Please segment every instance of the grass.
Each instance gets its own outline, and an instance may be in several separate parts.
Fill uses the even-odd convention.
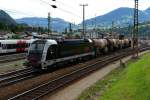
[[[105,77],[104,78],[103,80],[99,81],[95,84],[82,93],[81,96],[79,96],[78,100],[92,100],[96,99],[105,100],[150,100],[150,53],[146,53],[148,54],[143,55],[140,59],[135,62],[132,61],[132,60],[128,62],[127,67],[123,68],[124,67],[120,67],[111,72],[110,74]]]

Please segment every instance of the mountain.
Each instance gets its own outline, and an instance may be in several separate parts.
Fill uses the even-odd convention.
[[[16,25],[16,24],[15,20],[8,15],[5,11],[1,10],[0,11],[0,23],[2,23],[8,25]]]
[[[150,7],[146,9],[145,12],[145,13],[150,14]]]
[[[111,24],[113,20],[116,27],[117,26],[121,26],[121,27],[125,26],[129,24],[133,24],[133,20],[134,10],[133,8],[123,7],[116,9],[106,14],[99,16],[97,16],[97,17],[85,20],[85,21],[87,28],[91,28],[94,27],[95,20],[96,18],[96,25],[99,27],[103,26],[104,27],[111,27]],[[31,26],[38,26],[47,27],[47,18],[30,17],[27,18],[17,19],[16,18],[16,22],[19,23],[25,23]],[[58,32],[64,31],[65,28],[68,27],[68,22],[62,19],[58,18],[52,18],[52,22],[51,24],[53,31],[60,31]],[[150,21],[150,8],[149,8],[145,10],[139,10],[139,22],[142,23],[140,22]],[[78,28],[80,27],[81,29],[81,24],[82,24],[81,22],[78,26]]]
[[[47,18],[43,18],[33,17],[25,17],[27,18],[16,19],[16,22],[20,24],[23,23],[25,23],[31,26],[36,26],[47,27],[48,23]],[[58,32],[63,31],[64,31],[65,28],[68,27],[69,22],[66,21],[62,19],[58,18],[52,18],[51,21],[51,26],[53,31],[60,31]]]
[[[133,23],[133,21],[134,9],[132,8],[122,7],[117,9],[116,9],[108,13],[101,16],[97,16],[97,17],[86,20],[85,21],[86,25],[88,26],[92,26],[94,22],[95,18],[96,20],[96,24],[100,26],[110,26],[113,20],[115,22],[115,26],[117,23],[117,25],[121,25],[129,23]],[[139,22],[150,21],[150,8],[144,11],[140,10],[139,11]]]

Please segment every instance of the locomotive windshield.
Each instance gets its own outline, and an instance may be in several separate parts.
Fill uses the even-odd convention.
[[[44,48],[46,41],[40,40],[36,40],[38,41],[34,41],[31,45],[29,51],[29,55],[27,56],[33,56],[39,60],[41,59]]]

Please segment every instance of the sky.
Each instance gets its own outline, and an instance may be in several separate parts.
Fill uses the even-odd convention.
[[[82,20],[82,7],[79,5],[82,4],[87,4],[89,5],[85,7],[85,19],[88,19],[97,16],[105,14],[111,11],[120,7],[128,7],[133,8],[134,6],[134,0],[58,0],[54,1],[50,0],[0,0],[0,9],[4,10],[8,13],[15,19],[25,17],[46,17],[48,16],[48,12],[50,12],[52,17],[55,18],[61,18],[67,21],[74,23],[80,23]],[[139,8],[140,10],[144,10],[150,7],[150,1],[148,0],[139,0]],[[55,5],[58,7],[55,9],[53,8],[49,5]]]

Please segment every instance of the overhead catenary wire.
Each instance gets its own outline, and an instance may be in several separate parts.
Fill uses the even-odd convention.
[[[69,6],[68,7],[73,9],[78,12],[80,12],[75,9],[77,8],[73,8],[75,7],[69,5],[57,0],[56,2],[61,4],[65,6]]]
[[[57,7],[57,9],[67,13],[71,15],[73,15],[79,18],[83,18],[82,17],[72,12],[59,7]],[[50,5],[50,6],[52,5],[48,2],[43,0],[39,0],[45,4]]]
[[[13,9],[3,9],[5,8],[2,9],[0,6],[0,10],[3,10],[7,12],[10,13],[18,14],[31,16],[35,17],[37,15],[34,15],[30,13],[26,13],[19,11],[17,11]],[[40,22],[46,22],[44,20],[40,20]],[[38,22],[37,24],[36,22],[37,25],[35,26],[39,26]]]
[[[0,8],[0,10],[4,10],[4,11],[16,14],[19,14],[31,16],[37,16],[32,14],[33,13],[28,13],[17,11],[13,9],[4,9]],[[46,22],[43,20],[39,21],[42,22]]]
[[[7,9],[0,7],[0,10],[3,10],[10,13],[23,15],[33,16],[37,16],[35,14],[27,12],[28,13],[19,11],[12,9]]]
[[[49,2],[42,0],[41,0],[40,1],[46,4]]]
[[[82,18],[82,17],[78,15],[66,10],[61,8],[57,8],[60,10],[70,14],[80,18]]]

